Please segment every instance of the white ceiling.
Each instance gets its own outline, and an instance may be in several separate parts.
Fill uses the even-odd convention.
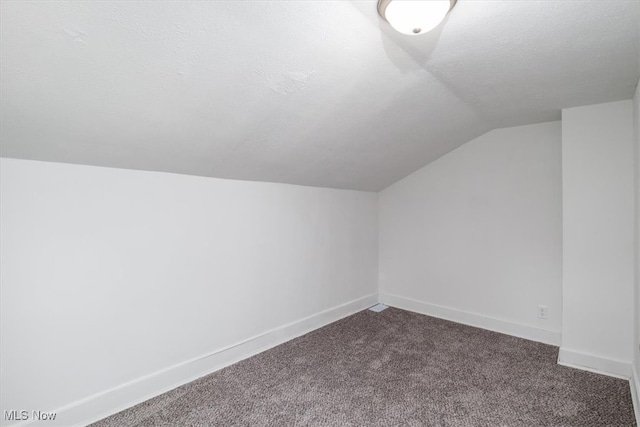
[[[490,129],[560,119],[560,108],[631,98],[640,74],[640,1],[459,1],[443,24],[431,33],[415,37],[397,34],[377,16],[376,1],[232,1],[186,2],[1,2],[1,156],[242,179],[377,191]]]

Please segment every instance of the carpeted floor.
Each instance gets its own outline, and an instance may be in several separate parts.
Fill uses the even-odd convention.
[[[379,313],[368,311],[361,312],[169,392],[96,423],[94,427],[109,426],[457,426],[635,426],[629,382],[556,365],[558,348],[396,309],[390,308]]]

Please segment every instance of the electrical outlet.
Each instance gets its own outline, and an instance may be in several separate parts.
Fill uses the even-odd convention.
[[[538,318],[543,319],[547,319],[548,317],[548,306],[540,305],[538,305]]]

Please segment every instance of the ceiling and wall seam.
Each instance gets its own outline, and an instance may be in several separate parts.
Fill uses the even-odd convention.
[[[493,129],[558,120],[561,108],[630,99],[640,74],[640,2],[543,1],[529,2],[459,0],[445,21],[432,32],[414,38],[396,33],[377,14],[375,0],[335,2],[266,1],[262,2],[60,2],[2,1],[0,12],[0,155],[7,157],[332,188],[379,191],[465,143]]]

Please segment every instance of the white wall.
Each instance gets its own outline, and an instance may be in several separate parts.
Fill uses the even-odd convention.
[[[67,405],[96,405],[65,421],[65,407],[58,418],[63,426],[108,409],[104,403],[78,401],[114,388],[146,385],[124,398],[155,391],[169,383],[152,385],[154,372],[194,361],[260,334],[302,320],[307,330],[321,325],[304,318],[346,304],[346,309],[326,314],[321,320],[329,321],[377,302],[377,194],[371,193],[230,180],[9,159],[1,159],[1,309],[2,409],[56,410]],[[186,380],[176,373],[173,385]],[[281,341],[291,337],[275,333]]]
[[[495,130],[473,140],[379,193],[379,279],[381,300],[390,304],[441,317],[546,342],[558,343],[561,324],[561,129],[559,121],[540,124]],[[548,305],[548,320],[537,318],[537,305]]]
[[[544,342],[557,343],[563,333],[561,355],[567,363],[620,374],[633,358],[639,370],[640,284],[636,275],[636,315],[634,320],[634,264],[640,274],[640,253],[634,255],[633,116],[638,124],[638,91],[634,103],[627,101],[563,110],[563,121],[495,130],[469,142],[378,194],[8,159],[0,159],[0,270],[1,410],[22,409],[61,410],[61,425],[93,418],[176,385],[221,365],[372,304],[379,284],[381,302]],[[537,305],[549,306],[549,319],[537,319]],[[635,176],[636,218],[640,210],[640,181]],[[561,280],[564,236],[564,286]],[[232,355],[216,359],[208,356],[225,353]],[[640,166],[639,148],[634,160]]]
[[[632,100],[565,109],[562,114],[563,219],[563,307],[561,363],[578,365],[628,377],[631,367],[633,339],[634,212],[633,193],[634,166],[632,111]]]

